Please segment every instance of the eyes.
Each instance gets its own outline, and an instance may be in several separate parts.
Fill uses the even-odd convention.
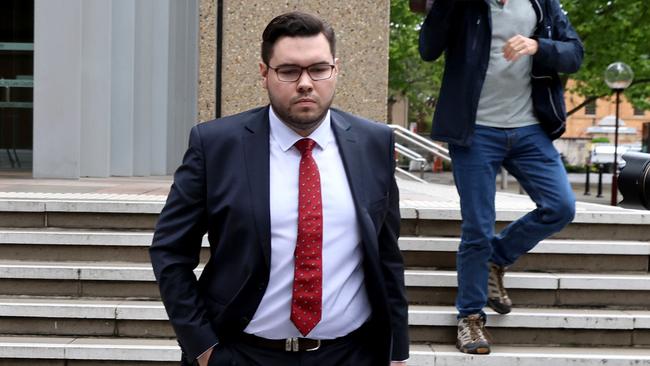
[[[332,76],[335,65],[327,64],[317,64],[304,67],[296,66],[292,65],[280,66],[276,68],[269,66],[269,68],[275,71],[279,80],[285,82],[294,82],[300,79],[304,70],[306,70],[310,78],[315,81],[328,79]]]

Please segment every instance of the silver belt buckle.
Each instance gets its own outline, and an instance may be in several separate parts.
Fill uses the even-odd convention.
[[[298,352],[299,350],[299,345],[298,338],[294,337],[290,338],[285,339],[285,351],[290,352]]]

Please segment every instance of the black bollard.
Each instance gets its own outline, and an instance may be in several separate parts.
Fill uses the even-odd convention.
[[[602,194],[602,182],[603,168],[603,164],[599,164],[598,167],[598,187],[597,196],[595,196],[599,198],[603,197]]]

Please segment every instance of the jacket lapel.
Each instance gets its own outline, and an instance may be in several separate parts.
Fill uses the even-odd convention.
[[[246,130],[242,139],[243,148],[245,157],[244,161],[250,192],[251,202],[253,206],[255,225],[262,248],[265,263],[270,269],[270,253],[271,249],[270,236],[270,200],[269,193],[270,189],[269,166],[270,153],[269,148],[269,125],[268,108],[262,108],[246,125]]]
[[[344,116],[332,108],[331,113],[333,131],[339,147],[340,153],[346,173],[350,186],[353,198],[359,214],[364,214],[367,204],[363,185],[364,167],[362,160],[363,155],[357,140],[358,136]]]

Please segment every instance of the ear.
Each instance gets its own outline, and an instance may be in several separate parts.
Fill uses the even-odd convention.
[[[269,70],[267,65],[263,62],[259,62],[259,68],[260,74],[262,77],[262,87],[265,89],[269,88],[268,87],[268,74]]]
[[[334,59],[335,71],[336,74],[337,76],[340,71],[341,63],[339,58],[336,58]]]

